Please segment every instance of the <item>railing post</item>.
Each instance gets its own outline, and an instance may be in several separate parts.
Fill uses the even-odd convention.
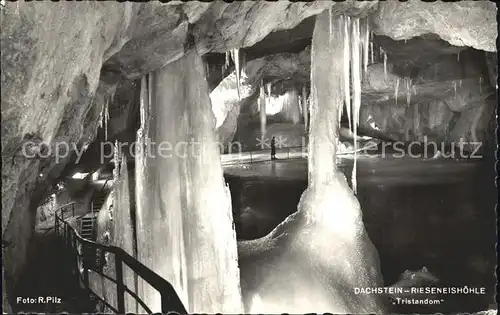
[[[82,252],[81,256],[83,271],[83,276],[84,286],[87,288],[89,288],[89,274],[87,266],[87,262],[85,258],[86,258],[85,253],[89,252],[88,251],[87,247],[86,249],[87,244],[83,243],[82,244]],[[80,272],[79,269],[78,272]]]
[[[123,265],[121,257],[117,254],[115,254],[115,272],[116,276],[117,294],[117,307],[118,313],[123,314],[125,313],[125,304],[124,297],[125,289],[124,291],[123,270]]]
[[[79,272],[78,263],[78,252],[76,236],[73,234],[72,242],[73,256],[73,263],[76,264],[77,268],[76,273],[77,279],[79,278],[78,276]]]

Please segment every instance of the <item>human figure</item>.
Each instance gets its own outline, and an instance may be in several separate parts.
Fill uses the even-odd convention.
[[[271,160],[275,160],[277,159],[275,155],[276,155],[276,143],[275,138],[273,135],[271,142]]]

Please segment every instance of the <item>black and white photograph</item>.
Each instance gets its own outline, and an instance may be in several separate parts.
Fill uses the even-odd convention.
[[[496,167],[498,158],[497,5],[492,1],[357,1],[261,1],[0,1],[2,187],[2,281],[3,313],[192,314],[497,314],[497,207],[499,191]]]

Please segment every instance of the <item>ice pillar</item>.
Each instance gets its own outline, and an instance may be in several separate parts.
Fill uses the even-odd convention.
[[[328,266],[328,270],[338,270],[337,274],[328,279],[325,291],[330,295],[331,313],[383,313],[383,306],[379,297],[370,295],[359,296],[354,293],[354,288],[378,287],[383,285],[380,275],[378,255],[364,228],[360,206],[353,192],[349,187],[344,175],[336,167],[335,160],[338,135],[338,109],[343,103],[345,97],[343,77],[344,65],[348,64],[344,58],[343,35],[347,18],[330,18],[327,11],[317,16],[312,41],[311,64],[311,92],[308,167],[308,187],[301,197],[297,212],[303,215],[308,223],[314,226],[314,233],[303,235],[304,246],[307,246],[310,254],[309,261],[311,265]],[[345,283],[339,284],[338,279],[344,279]],[[325,239],[334,240],[326,245]],[[330,36],[334,38],[327,40]]]
[[[212,111],[202,60],[195,50],[190,50],[185,56],[150,75],[148,87],[149,93],[143,91],[141,99],[141,128],[138,133],[139,148],[146,148],[136,156],[137,195],[138,255],[140,261],[172,283],[189,313],[239,313],[243,311],[240,291],[236,239],[233,224],[229,188],[225,185],[215,133],[215,121]],[[160,311],[159,295],[144,285],[143,291],[154,312]]]
[[[130,193],[130,181],[129,177],[126,157],[115,146],[115,163],[113,191],[113,223],[112,241],[113,245],[121,248],[132,256],[135,256],[135,243],[134,245],[135,235],[133,225],[134,210],[133,205],[133,200]],[[134,277],[134,273],[127,267],[123,266],[124,283],[130,290],[135,291],[136,283]],[[126,293],[125,298],[125,310],[128,312],[138,312],[136,300]]]
[[[339,30],[339,20],[335,20],[332,30],[335,40],[330,41],[324,39],[329,37],[330,22],[329,15],[324,13],[318,16],[313,36],[311,56],[311,91],[309,140],[309,150],[308,167],[310,184],[327,184],[333,180],[335,171],[336,141],[338,137],[338,108],[343,105],[344,99],[343,81],[344,67],[344,56],[342,34]]]

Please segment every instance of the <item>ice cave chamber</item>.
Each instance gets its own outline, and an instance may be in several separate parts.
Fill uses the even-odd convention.
[[[494,1],[434,2],[398,1],[291,2],[287,1],[201,2],[170,1],[141,3],[83,2],[72,3],[10,2],[1,5],[2,160],[2,279],[4,312],[151,313],[155,312],[252,314],[305,313],[359,314],[412,313],[496,313],[496,189],[494,164],[497,145],[497,10]]]

